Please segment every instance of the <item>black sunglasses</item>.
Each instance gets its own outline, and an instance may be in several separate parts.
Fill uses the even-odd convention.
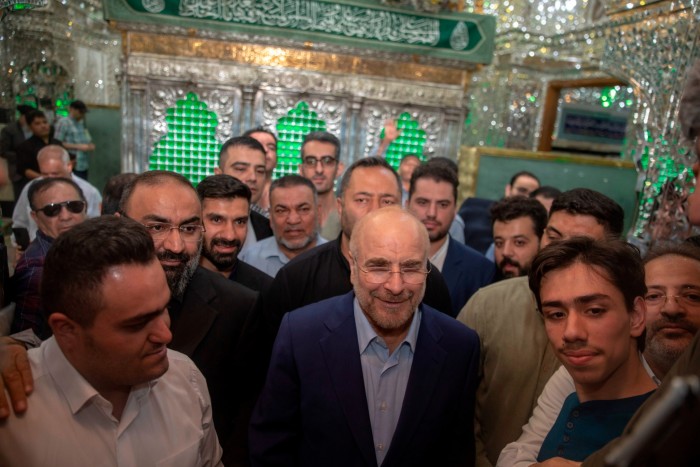
[[[51,203],[41,208],[35,210],[35,212],[42,212],[48,217],[56,217],[60,212],[63,206],[70,212],[75,214],[80,213],[84,211],[86,207],[86,202],[81,200],[76,200],[74,201],[66,201],[59,203]]]

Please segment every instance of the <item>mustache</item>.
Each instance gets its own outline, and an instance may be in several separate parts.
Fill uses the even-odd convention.
[[[506,257],[504,257],[499,264],[499,267],[502,268],[506,265],[511,265],[520,268],[521,266],[519,262],[515,261],[510,258]]]
[[[400,294],[396,295],[390,293],[386,293],[375,291],[369,294],[373,297],[381,300],[392,303],[397,303],[404,302],[411,299],[413,296],[413,292],[405,291]]]
[[[235,247],[240,248],[242,244],[242,242],[238,239],[228,240],[221,238],[216,238],[211,240],[211,246]]]
[[[698,331],[698,327],[691,322],[686,319],[681,317],[677,318],[673,317],[663,317],[654,322],[651,326],[651,331],[655,333],[670,325],[674,327],[682,329],[694,334]]]
[[[158,260],[172,261],[176,261],[187,262],[191,257],[185,253],[176,253],[166,250],[161,252],[157,253]]]

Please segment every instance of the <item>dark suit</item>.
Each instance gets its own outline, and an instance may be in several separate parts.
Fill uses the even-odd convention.
[[[186,289],[181,303],[171,303],[171,327],[173,338],[169,347],[185,354],[191,358],[206,378],[212,402],[212,415],[227,465],[244,465],[247,457],[245,436],[251,411],[261,386],[265,370],[265,350],[257,348],[264,340],[260,338],[258,293],[231,281],[214,272],[198,267]]]
[[[377,466],[363,377],[353,307],[354,292],[309,305],[284,316],[274,348],[266,383],[252,418],[250,436],[251,459],[254,466]],[[402,409],[383,467],[464,466],[474,465],[475,457],[473,425],[474,399],[479,361],[479,343],[476,333],[428,306],[420,305],[423,313]]]
[[[257,212],[251,210],[249,218],[257,241],[259,241],[265,238],[271,237],[273,234],[272,230],[270,226],[269,219]]]
[[[264,272],[249,264],[238,259],[234,268],[230,274],[229,279],[259,293],[264,297],[267,293],[273,281],[273,278]]]
[[[480,288],[493,283],[496,271],[495,265],[481,254],[472,248],[462,244],[449,237],[449,242],[445,260],[441,272],[448,287],[452,304],[452,316],[456,317],[472,295]]]

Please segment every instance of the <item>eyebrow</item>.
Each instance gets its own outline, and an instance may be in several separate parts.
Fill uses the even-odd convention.
[[[681,290],[691,289],[700,290],[700,285],[692,284],[682,284],[678,287],[678,290],[683,291]],[[665,290],[669,288],[672,288],[672,286],[668,286],[655,284],[650,284],[652,285],[647,285],[647,288],[652,288],[661,289]]]
[[[575,305],[584,305],[600,300],[608,300],[611,298],[605,294],[590,294],[582,296],[575,297],[573,301]],[[549,301],[542,302],[542,307],[564,307],[564,302],[560,300],[553,300]]]
[[[167,303],[162,309],[144,313],[127,319],[119,323],[122,326],[128,326],[141,323],[150,321],[154,319],[160,315],[165,311],[167,307]]]
[[[174,225],[170,219],[153,214],[149,214],[144,216],[142,222],[150,221],[169,224]],[[179,225],[183,225],[197,223],[201,223],[201,218],[198,216],[194,216],[181,222]]]
[[[562,233],[559,230],[552,226],[547,226],[546,228],[547,232],[551,232],[555,233],[560,236],[563,237]]]

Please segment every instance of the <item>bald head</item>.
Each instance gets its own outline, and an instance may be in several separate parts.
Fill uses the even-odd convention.
[[[47,145],[40,150],[37,155],[37,161],[39,166],[39,170],[42,176],[46,178],[71,178],[72,167],[69,154],[62,146],[56,145]]]
[[[352,255],[356,257],[368,239],[380,237],[387,239],[395,238],[412,242],[423,252],[427,260],[430,243],[426,228],[418,219],[409,212],[397,206],[391,206],[373,211],[361,218],[356,224],[350,242],[350,250]]]

